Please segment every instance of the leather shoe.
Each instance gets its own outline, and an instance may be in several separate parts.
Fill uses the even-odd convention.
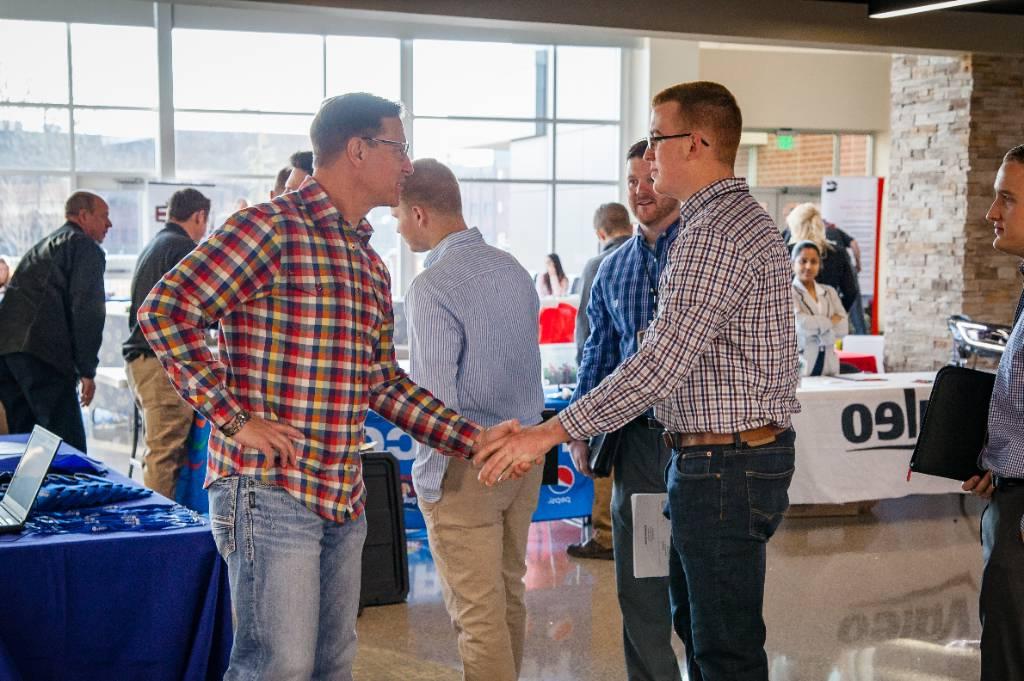
[[[568,555],[576,558],[587,559],[612,560],[614,556],[613,548],[603,546],[590,538],[587,542],[580,544],[570,544],[566,549]]]

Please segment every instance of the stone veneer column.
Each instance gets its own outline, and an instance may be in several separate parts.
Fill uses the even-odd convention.
[[[983,217],[992,199],[992,183],[1003,154],[1008,148],[1024,142],[1024,57],[973,55],[950,57],[898,55],[894,56],[891,74],[892,102],[889,199],[885,230],[887,277],[885,283],[885,307],[886,363],[890,371],[928,370],[948,363],[951,343],[945,320],[951,314],[964,313],[978,320],[1009,323],[1022,285],[1015,268],[1018,260],[998,253],[991,246],[994,233]]]

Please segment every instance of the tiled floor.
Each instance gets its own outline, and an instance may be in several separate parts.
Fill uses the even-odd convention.
[[[770,544],[765,612],[769,631],[767,648],[773,681],[949,681],[977,678],[979,625],[976,611],[981,567],[978,524],[981,506],[975,499],[946,495],[882,501],[868,514],[850,518],[789,518]],[[620,620],[611,561],[577,561],[566,556],[564,546],[578,539],[579,530],[565,523],[542,523],[533,525],[528,560],[528,629],[523,681],[625,680],[620,638]],[[366,609],[359,623],[360,647],[356,678],[362,681],[460,679],[457,651],[425,540],[410,541],[411,594],[407,604]]]
[[[769,545],[765,608],[772,681],[963,681],[977,678],[979,626],[977,600],[981,571],[979,523],[982,504],[974,498],[939,494],[881,501],[867,514],[842,518],[788,518]],[[580,561],[568,558],[564,547],[579,539],[579,529],[564,522],[534,524],[528,552],[528,628],[523,681],[623,681],[625,677],[620,637],[621,626],[611,561]],[[360,646],[356,670],[356,681],[458,681],[461,677],[455,641],[424,535],[412,534],[409,545],[411,589],[407,604],[367,608],[359,621]],[[123,472],[128,459],[124,451],[89,450]]]

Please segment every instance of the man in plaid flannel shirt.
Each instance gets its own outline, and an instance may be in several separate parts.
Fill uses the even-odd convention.
[[[235,620],[234,643],[226,679],[350,679],[356,646],[355,625],[360,588],[361,557],[366,528],[360,448],[368,409],[373,409],[423,443],[446,454],[469,458],[475,448],[517,427],[511,422],[486,430],[456,414],[410,380],[396,362],[393,340],[394,325],[389,274],[369,242],[373,229],[364,217],[374,206],[397,206],[402,180],[413,172],[398,104],[363,92],[326,99],[310,127],[316,170],[296,191],[239,211],[175,267],[153,289],[137,315],[146,336],[179,393],[213,422],[207,477],[212,528],[218,550],[227,562]],[[218,357],[205,346],[205,329],[220,324]]]

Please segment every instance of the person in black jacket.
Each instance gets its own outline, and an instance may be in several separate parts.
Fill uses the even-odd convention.
[[[28,432],[37,424],[53,432],[77,449],[86,451],[85,433],[80,407],[91,404],[95,390],[95,376],[105,317],[104,290],[105,252],[99,247],[111,225],[108,205],[102,198],[89,192],[80,191],[72,194],[65,203],[65,224],[33,246],[21,260],[0,303],[0,399],[6,412],[9,430],[15,433]]]
[[[129,319],[130,335],[122,347],[128,381],[137,405],[143,416],[145,440],[144,481],[146,486],[170,499],[174,499],[180,470],[187,460],[187,442],[194,411],[176,392],[144,336],[137,319],[137,311],[153,286],[185,256],[192,251],[205,234],[211,201],[195,188],[177,190],[171,197],[168,206],[169,220],[138,257],[133,277]]]
[[[843,246],[828,239],[825,224],[818,208],[812,203],[805,203],[797,206],[791,211],[786,220],[791,235],[787,244],[787,248],[804,241],[814,242],[821,254],[821,267],[816,281],[834,288],[838,293],[844,308],[848,314],[860,295],[859,283],[851,260]]]

